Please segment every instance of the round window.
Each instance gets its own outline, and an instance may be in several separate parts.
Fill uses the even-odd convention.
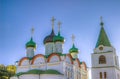
[[[103,50],[103,47],[99,47],[99,50]]]

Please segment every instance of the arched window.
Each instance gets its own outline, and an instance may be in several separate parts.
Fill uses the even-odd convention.
[[[105,71],[104,73],[104,79],[108,78],[107,77],[107,73]]]
[[[99,64],[106,64],[106,59],[104,55],[101,55],[99,58]]]
[[[100,72],[100,73],[99,76],[100,74],[100,79],[102,79],[102,72]]]

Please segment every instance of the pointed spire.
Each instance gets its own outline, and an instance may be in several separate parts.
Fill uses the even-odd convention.
[[[101,28],[100,32],[97,43],[96,44],[96,48],[100,45],[107,46],[111,46],[110,42],[105,31],[103,26],[104,24],[102,20],[102,16],[101,19],[101,24],[100,22]]]

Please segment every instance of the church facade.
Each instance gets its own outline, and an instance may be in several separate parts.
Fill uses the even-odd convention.
[[[98,40],[95,47],[94,51],[95,52],[91,54],[92,67],[91,70],[92,75],[92,79],[120,79],[120,70],[118,56],[116,55],[116,51],[115,49],[111,44],[108,38],[103,26],[104,26],[104,24],[102,20],[101,19],[101,24],[100,22],[101,28],[100,33],[98,39]]]
[[[45,48],[45,54],[39,54],[35,55],[36,44],[33,40],[33,36],[26,44],[26,56],[21,58],[17,63],[16,75],[10,78],[11,79],[88,79],[88,74],[86,63],[84,61],[80,61],[78,57],[78,54],[79,52],[74,43],[74,36],[72,36],[73,42],[73,44],[69,50],[67,54],[63,53],[64,37],[61,36],[60,29],[60,22],[58,23],[59,29],[57,36],[54,32],[54,18],[52,18],[52,29],[50,35],[46,36],[43,41]],[[119,59],[116,53],[116,51],[114,47],[112,46],[106,33],[104,28],[104,24],[102,20],[101,21],[100,25],[101,27],[100,32],[94,51],[91,55],[92,68],[91,69],[91,74],[89,74],[93,77],[90,79],[120,79],[120,72]]]
[[[63,38],[60,33],[60,29],[59,30],[57,36],[54,32],[54,18],[52,18],[52,29],[51,34],[45,37],[43,42],[45,46],[45,54],[39,54],[35,55],[36,43],[33,41],[33,37],[31,37],[30,42],[29,40],[26,44],[26,56],[21,58],[18,62],[16,73],[17,74],[9,79],[88,79],[88,73],[86,63],[84,61],[80,61],[77,55],[78,55],[79,52],[77,47],[76,49],[74,42],[73,41],[73,45],[70,49],[67,54],[63,53],[64,36]],[[61,24],[59,21],[58,26],[60,27],[60,23]],[[74,35],[73,38],[74,40]]]

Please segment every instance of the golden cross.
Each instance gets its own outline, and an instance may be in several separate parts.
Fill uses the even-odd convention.
[[[75,37],[72,33],[72,41],[74,44]]]
[[[100,19],[102,23],[103,21],[103,19],[101,15]]]
[[[102,16],[100,17],[101,23],[100,24],[103,28],[104,23],[103,22]]]
[[[54,21],[56,20],[53,16],[51,20],[52,22],[52,29],[54,29]]]
[[[31,36],[33,36],[34,32],[34,28],[32,26],[31,32]]]
[[[62,24],[59,20],[58,25],[58,30],[60,33],[60,25]]]

